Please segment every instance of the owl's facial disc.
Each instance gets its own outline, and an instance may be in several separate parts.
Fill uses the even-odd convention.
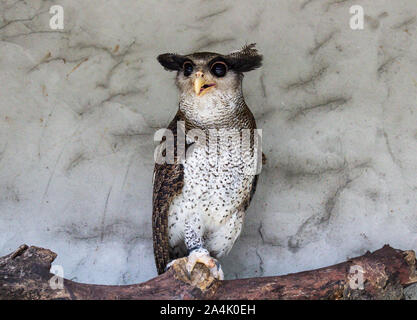
[[[194,91],[196,95],[200,97],[202,96],[209,91],[213,89],[216,85],[215,83],[207,81],[204,77],[204,73],[200,72],[196,72],[196,77],[194,81]]]

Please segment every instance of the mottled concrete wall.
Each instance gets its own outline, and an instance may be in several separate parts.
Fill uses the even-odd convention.
[[[280,274],[329,265],[380,247],[386,243],[402,249],[417,249],[417,108],[417,13],[415,0],[342,1],[326,0],[236,1],[74,1],[6,1],[0,2],[0,255],[6,254],[22,243],[47,247],[59,253],[56,263],[64,266],[65,276],[83,282],[119,284],[143,281],[155,275],[151,238],[151,185],[154,147],[153,134],[158,128],[165,127],[176,111],[177,95],[172,73],[165,72],[155,59],[158,54],[171,51],[186,53],[202,50],[227,53],[253,41],[264,55],[264,67],[247,75],[244,81],[244,93],[263,131],[265,153],[269,161],[261,174],[256,197],[249,210],[243,234],[222,264],[229,278]],[[55,3],[65,7],[64,31],[51,30],[49,9]],[[355,4],[362,5],[365,11],[365,30],[351,30],[349,7]]]

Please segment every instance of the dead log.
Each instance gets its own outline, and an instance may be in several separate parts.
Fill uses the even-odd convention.
[[[53,289],[50,283],[56,280],[50,272],[51,264],[57,255],[50,250],[32,246],[22,245],[15,252],[0,258],[0,300],[15,299],[167,299],[403,299],[404,289],[407,285],[417,282],[415,251],[403,251],[394,249],[387,245],[372,253],[368,252],[364,255],[335,265],[315,270],[280,276],[218,281],[210,277],[208,269],[199,263],[189,278],[182,263],[176,264],[164,274],[143,283],[124,286],[83,284],[63,279],[63,287]]]

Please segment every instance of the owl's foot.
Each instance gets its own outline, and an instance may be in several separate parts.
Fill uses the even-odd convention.
[[[205,248],[199,247],[199,248],[192,250],[187,258],[186,269],[188,273],[189,277],[191,277],[191,274],[194,269],[195,265],[198,263],[204,264],[210,271],[212,277],[219,280],[224,280],[224,275],[220,264],[215,258],[211,257],[209,253]]]
[[[202,290],[210,286],[214,280],[223,280],[224,278],[223,272],[221,267],[217,260],[211,257],[206,249],[200,247],[191,251],[187,257],[176,259],[172,261],[167,265],[166,270],[173,269],[177,277],[183,281],[192,285],[198,286]]]

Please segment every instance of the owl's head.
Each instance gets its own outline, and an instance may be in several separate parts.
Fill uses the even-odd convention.
[[[233,94],[235,92],[241,90],[241,84],[244,73],[255,69],[261,66],[262,62],[262,55],[258,54],[254,43],[243,47],[240,51],[225,55],[208,52],[200,52],[187,55],[183,55],[168,53],[159,55],[157,59],[166,70],[173,71],[177,71],[176,83],[182,94],[189,95],[196,97],[201,97],[221,92]]]

